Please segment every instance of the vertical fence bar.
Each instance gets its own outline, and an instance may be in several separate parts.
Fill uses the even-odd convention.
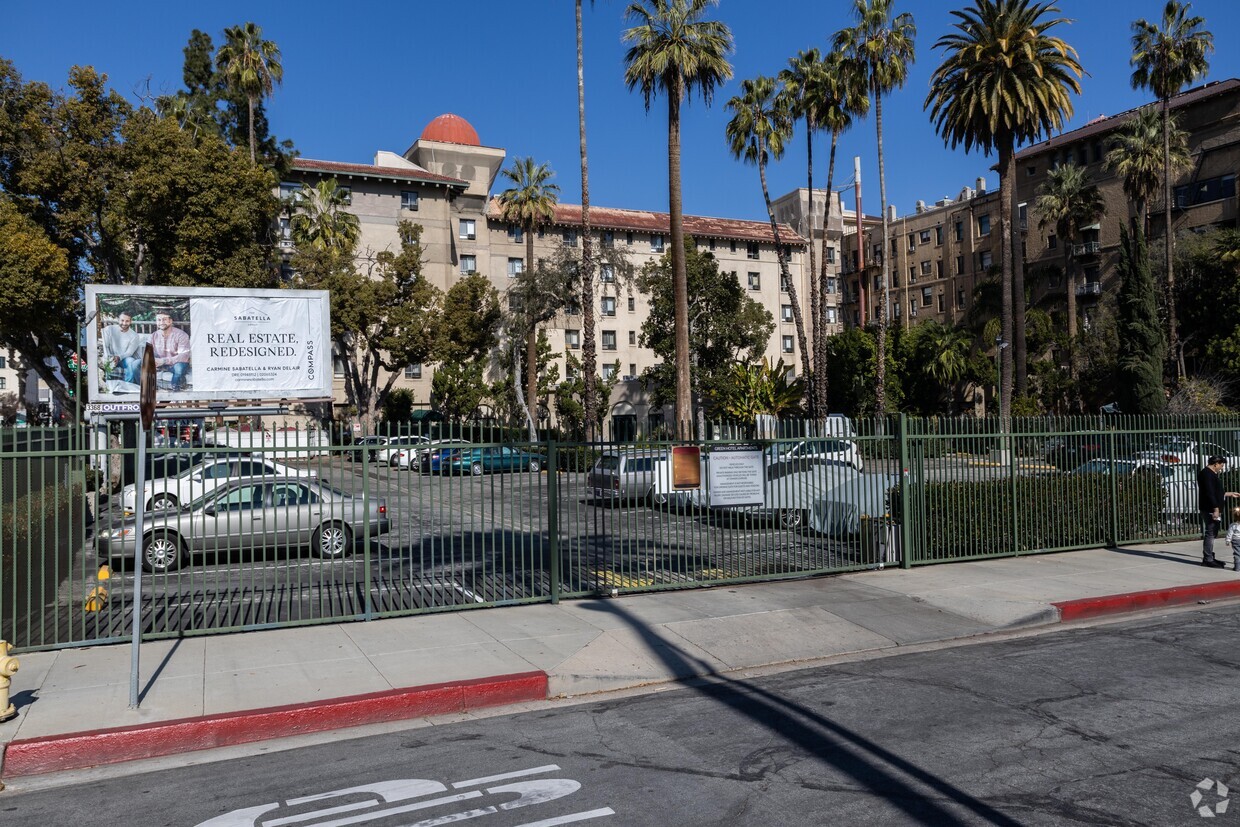
[[[910,470],[907,414],[900,412],[898,420],[898,437],[900,502],[901,506],[900,521],[901,553],[901,567],[906,569],[911,568],[911,557],[913,546],[910,515],[912,511],[910,501],[912,490],[910,483]]]
[[[548,466],[547,471],[547,528],[549,536],[548,551],[549,555],[550,599],[552,604],[559,604],[561,588],[561,567],[559,543],[559,505],[558,448],[557,442],[553,437],[547,444]]]

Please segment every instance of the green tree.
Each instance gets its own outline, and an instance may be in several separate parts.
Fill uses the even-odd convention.
[[[523,334],[526,345],[525,399],[531,401],[525,412],[531,441],[536,440],[536,428],[533,414],[529,409],[537,392],[536,357],[538,325],[551,316],[543,317],[543,297],[538,294],[538,265],[534,256],[534,238],[539,229],[553,220],[560,187],[549,180],[555,175],[547,164],[536,164],[532,157],[518,158],[502,174],[514,185],[499,194],[498,201],[503,219],[521,228],[526,240],[526,258],[516,286],[524,310],[519,318],[525,327],[515,329]]]
[[[623,33],[623,40],[631,44],[625,56],[625,82],[630,90],[641,89],[647,111],[657,93],[666,96],[668,108],[669,215],[673,290],[675,311],[671,326],[675,333],[675,429],[678,436],[685,437],[692,432],[692,399],[690,365],[689,310],[682,210],[680,116],[682,102],[697,89],[708,106],[716,88],[732,77],[732,69],[727,59],[733,48],[732,34],[724,23],[703,18],[708,9],[718,4],[718,0],[634,0],[626,10],[626,18],[636,24]]]
[[[1165,155],[1162,132],[1163,120],[1157,109],[1150,106],[1141,109],[1114,133],[1104,163],[1105,168],[1120,176],[1125,193],[1132,204],[1144,235],[1149,235],[1148,207],[1160,188],[1168,157],[1173,174],[1192,167],[1192,162],[1188,152],[1187,133],[1177,127],[1175,116],[1170,117],[1167,149],[1171,150],[1169,156]]]
[[[839,31],[834,38],[835,49],[849,56],[862,73],[874,101],[876,126],[882,220],[882,263],[883,307],[878,319],[877,362],[875,399],[879,410],[886,411],[886,359],[888,318],[891,312],[889,227],[885,181],[882,122],[882,99],[884,95],[903,86],[907,79],[908,69],[914,60],[916,28],[912,15],[908,13],[894,14],[894,0],[854,0],[855,26]]]
[[[731,274],[721,272],[713,254],[697,250],[691,238],[685,238],[685,253],[688,291],[693,298],[688,317],[691,360],[694,366],[692,388],[699,397],[708,392],[720,376],[736,361],[751,362],[763,357],[774,328],[773,317],[761,304],[751,299]],[[675,389],[672,357],[675,353],[677,334],[672,325],[675,309],[669,256],[646,264],[637,277],[637,287],[650,298],[650,312],[643,323],[639,339],[642,346],[651,348],[661,362],[645,372],[645,379],[653,384],[652,395],[657,405],[667,404],[669,389]]]
[[[794,370],[780,359],[774,366],[765,357],[760,364],[736,362],[722,375],[710,392],[710,402],[714,414],[737,422],[754,423],[759,415],[770,415],[779,418],[797,417],[803,413],[801,405],[806,390],[803,378],[788,379]]]
[[[432,403],[448,420],[458,424],[472,417],[480,405],[488,396],[489,388],[484,379],[484,365],[479,361],[462,362],[450,359],[441,363],[437,368],[432,379]]]
[[[725,129],[732,155],[757,166],[764,200],[775,246],[782,284],[788,290],[804,373],[813,371],[812,354],[809,350],[801,307],[796,288],[789,271],[787,255],[772,208],[766,176],[768,158],[781,159],[785,144],[791,138],[793,117],[788,98],[777,93],[775,80],[764,75],[741,82],[741,94],[730,99],[726,106],[734,114]]]
[[[912,406],[913,411],[922,415],[955,414],[960,384],[970,378],[974,378],[971,354],[974,339],[967,331],[930,320],[915,324],[904,337],[905,363],[906,375],[902,383],[907,389],[906,397]]]
[[[1143,231],[1138,224],[1134,224],[1132,234],[1121,225],[1120,242],[1118,310],[1117,328],[1118,342],[1116,386],[1119,390],[1119,404],[1123,413],[1136,415],[1162,413],[1166,407],[1162,376],[1166,344],[1158,319],[1155,285],[1150,270]]]
[[[359,218],[347,209],[349,202],[348,192],[339,186],[335,178],[319,180],[316,184],[303,183],[300,190],[295,192],[288,207],[294,211],[291,220],[292,239],[295,245],[303,248],[309,246],[321,250],[353,254],[361,235]]]
[[[275,86],[281,83],[283,75],[280,50],[274,42],[262,39],[262,28],[251,21],[241,26],[227,27],[224,32],[225,42],[216,53],[216,63],[229,88],[245,96],[248,106],[247,124],[251,162],[257,164],[257,134],[255,126],[256,107],[261,100],[272,95]]]
[[[816,259],[814,252],[811,223],[810,246],[811,313],[814,335],[810,399],[810,410],[818,417],[828,412],[828,372],[823,369],[827,337],[826,305],[828,292],[827,246],[833,201],[832,196],[837,148],[840,134],[852,126],[853,118],[867,113],[869,105],[868,89],[860,64],[835,51],[820,59],[816,48],[790,59],[790,67],[779,74],[784,93],[789,99],[794,116],[805,121],[807,152],[807,191],[813,194],[813,141],[815,133],[823,128],[831,132],[831,138],[820,252]]]
[[[1013,227],[1012,214],[1015,195],[1015,146],[1060,129],[1073,112],[1071,94],[1080,94],[1079,80],[1083,71],[1072,46],[1047,32],[1066,22],[1053,4],[1025,0],[975,0],[971,8],[953,12],[955,31],[940,38],[934,45],[946,55],[931,77],[931,90],[925,101],[939,134],[952,149],[963,143],[966,153],[976,147],[997,154],[1000,179],[1000,223],[1002,240],[1003,338],[1014,346],[1002,349],[1003,377],[1000,392],[1003,409],[1011,412],[1015,367],[1024,377],[1024,297],[1023,268],[1015,269],[1014,261],[1020,245],[1019,230]]]
[[[1145,19],[1139,19],[1132,24],[1132,64],[1134,68],[1131,80],[1134,89],[1147,88],[1159,98],[1163,119],[1163,196],[1165,227],[1165,251],[1168,351],[1177,366],[1178,340],[1175,297],[1174,250],[1171,191],[1172,162],[1171,157],[1169,100],[1185,86],[1208,73],[1209,66],[1207,57],[1214,49],[1212,33],[1203,29],[1204,17],[1188,16],[1191,4],[1168,0],[1162,16],[1161,28]]]
[[[406,388],[398,388],[389,393],[381,407],[383,420],[389,427],[389,432],[392,425],[407,423],[410,419],[415,401],[412,391]]]
[[[1036,199],[1034,209],[1039,215],[1039,228],[1053,226],[1062,244],[1067,287],[1068,336],[1074,340],[1077,334],[1077,315],[1075,290],[1076,278],[1073,247],[1081,235],[1082,228],[1097,221],[1105,212],[1105,205],[1097,188],[1084,168],[1068,163],[1049,171]]]

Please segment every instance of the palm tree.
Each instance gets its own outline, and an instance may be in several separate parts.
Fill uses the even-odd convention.
[[[514,159],[513,164],[501,174],[515,186],[503,191],[497,198],[503,220],[513,223],[522,229],[526,244],[526,255],[521,279],[533,279],[535,270],[534,239],[539,227],[551,221],[558,198],[559,187],[549,180],[555,175],[547,164],[537,164],[532,157]],[[525,381],[527,418],[532,430],[533,412],[537,410],[537,325],[532,323],[526,332]]]
[[[295,245],[301,248],[311,247],[319,250],[347,255],[351,254],[360,237],[360,225],[358,217],[346,209],[350,202],[349,191],[339,186],[335,178],[319,181],[313,185],[305,183],[292,197],[290,206],[295,210],[290,223],[292,236]]]
[[[973,339],[968,332],[960,328],[947,326],[932,320],[922,323],[928,326],[923,334],[928,337],[934,357],[927,366],[928,375],[946,391],[949,401],[949,413],[954,414],[957,395],[956,391],[958,383],[966,376]]]
[[[1203,29],[1204,17],[1188,17],[1191,4],[1168,0],[1163,12],[1161,29],[1142,18],[1132,24],[1132,53],[1131,64],[1135,67],[1131,79],[1133,88],[1148,88],[1159,98],[1163,117],[1163,147],[1164,159],[1163,190],[1165,233],[1166,300],[1168,324],[1168,357],[1178,365],[1174,355],[1178,352],[1173,261],[1174,242],[1171,195],[1171,161],[1169,99],[1197,78],[1206,75],[1209,67],[1207,55],[1214,50],[1212,33]]]
[[[943,62],[931,76],[931,90],[925,102],[939,133],[952,149],[963,143],[966,153],[976,147],[997,153],[1000,178],[1000,223],[1003,242],[1001,259],[1003,339],[1013,341],[1014,289],[1013,260],[1020,238],[1013,233],[1012,204],[1015,187],[1015,147],[1018,141],[1031,141],[1062,127],[1073,111],[1070,93],[1080,94],[1079,79],[1083,72],[1073,47],[1046,32],[1065,21],[1052,4],[1027,0],[975,0],[972,8],[952,12],[955,31],[941,37],[934,46],[947,52]],[[1003,410],[1011,411],[1013,380],[1013,356],[1010,347],[1002,348],[1003,378],[1000,394]],[[1023,283],[1020,308],[1023,313]]]
[[[248,122],[251,162],[256,164],[257,150],[255,127],[255,108],[260,100],[271,95],[275,86],[281,82],[283,73],[280,50],[274,42],[263,40],[261,27],[251,21],[241,26],[235,26],[225,29],[225,42],[219,49],[216,56],[217,67],[224,76],[228,86],[235,91],[245,95],[248,102]]]
[[[1097,187],[1092,182],[1085,169],[1069,162],[1050,171],[1035,201],[1035,210],[1040,214],[1039,227],[1054,226],[1063,248],[1067,295],[1068,335],[1070,340],[1074,340],[1077,332],[1074,253],[1073,246],[1080,235],[1082,228],[1095,222],[1105,211],[1105,205]]]
[[[591,231],[584,79],[584,56],[582,14],[582,0],[575,0],[575,11],[577,62],[577,79],[580,157],[581,161],[581,209],[582,223],[581,304],[583,325],[582,342],[583,393],[584,416],[587,440],[592,441],[598,437],[598,414],[597,349],[595,331],[592,235]]]
[[[1177,127],[1175,116],[1170,117],[1167,148],[1170,153],[1165,153],[1162,132],[1163,120],[1159,111],[1151,105],[1143,108],[1112,135],[1112,147],[1105,156],[1104,167],[1121,177],[1124,191],[1132,203],[1144,235],[1148,235],[1148,205],[1158,193],[1169,160],[1172,174],[1192,166],[1187,146],[1187,133]]]
[[[783,155],[785,143],[792,135],[792,114],[788,106],[788,99],[777,94],[775,79],[765,76],[742,80],[741,94],[730,99],[726,107],[734,113],[726,128],[726,133],[733,156],[757,166],[777,256],[781,278],[788,291],[802,359],[803,373],[811,372],[810,353],[808,349],[803,317],[795,285],[791,279],[787,258],[770,199],[766,175],[767,158],[779,159]]]
[[[893,17],[894,0],[854,0],[854,9],[857,25],[837,32],[834,38],[835,49],[846,54],[859,64],[874,102],[876,125],[882,222],[882,262],[883,308],[878,320],[876,384],[876,409],[880,414],[885,411],[885,397],[887,330],[890,308],[890,269],[889,226],[885,185],[885,167],[882,138],[882,98],[884,94],[903,86],[907,78],[908,70],[914,59],[916,27],[911,14],[906,12]]]
[[[676,374],[675,414],[677,435],[684,437],[692,432],[692,404],[689,344],[687,280],[684,245],[681,177],[680,112],[682,102],[696,89],[709,106],[715,89],[732,77],[732,69],[727,59],[733,48],[732,34],[723,22],[703,19],[707,10],[718,4],[718,0],[636,0],[626,8],[626,18],[636,24],[624,32],[623,40],[632,44],[625,55],[625,81],[628,88],[641,90],[648,111],[655,94],[662,93],[668,100],[669,215],[673,277]]]

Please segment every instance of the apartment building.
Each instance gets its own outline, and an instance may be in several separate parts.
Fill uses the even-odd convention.
[[[349,192],[350,209],[360,220],[359,266],[365,266],[379,251],[398,248],[397,224],[404,218],[423,226],[424,276],[444,291],[462,277],[475,271],[487,277],[503,297],[515,277],[527,267],[525,238],[520,228],[504,220],[493,189],[507,153],[502,149],[482,145],[475,130],[461,117],[449,114],[435,118],[403,155],[380,150],[371,165],[298,159],[281,190],[294,193],[301,185],[332,177]],[[604,378],[619,378],[609,403],[608,432],[630,437],[670,418],[670,413],[657,409],[637,378],[657,361],[653,353],[639,344],[641,326],[649,312],[649,298],[604,269],[597,274],[595,308],[599,371]],[[799,373],[801,369],[789,292],[780,277],[775,241],[769,222],[685,215],[684,229],[701,250],[712,252],[723,271],[732,273],[753,298],[769,309],[777,324],[766,354],[773,361],[782,358]],[[591,206],[591,230],[594,245],[621,250],[635,270],[664,254],[671,237],[667,213]],[[581,206],[562,203],[535,240],[535,258],[547,258],[564,245],[581,248]],[[549,341],[559,360],[560,376],[567,376],[565,355],[581,348],[581,308],[570,305],[546,326]],[[789,254],[789,270],[804,316],[808,317],[808,283],[803,272],[806,240],[792,227],[781,226],[779,240]],[[410,389],[419,403],[430,402],[432,367],[407,367],[395,386]],[[344,382],[338,366],[334,394],[338,404],[344,401]],[[283,225],[282,244],[292,248],[288,223]],[[492,365],[492,380],[508,366]]]

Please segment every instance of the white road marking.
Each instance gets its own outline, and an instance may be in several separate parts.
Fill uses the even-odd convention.
[[[457,789],[469,786],[480,786],[500,781],[561,770],[558,765],[546,765],[538,767],[490,776],[451,783],[452,788]]]

